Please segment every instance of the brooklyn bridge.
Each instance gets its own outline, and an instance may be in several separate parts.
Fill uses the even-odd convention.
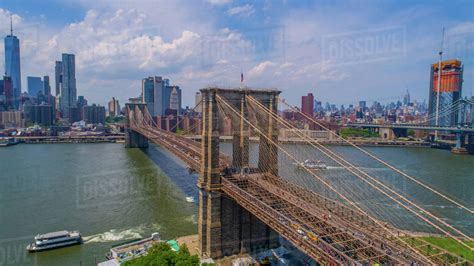
[[[281,236],[320,264],[368,265],[379,264],[470,264],[467,260],[416,237],[415,233],[406,228],[410,225],[416,225],[419,230],[446,237],[472,250],[466,241],[472,241],[471,235],[456,227],[441,215],[426,208],[424,204],[413,199],[404,185],[410,183],[423,193],[427,193],[453,206],[465,215],[472,217],[474,211],[455,198],[447,195],[392,165],[372,153],[342,138],[358,155],[348,155],[334,147],[323,144],[310,138],[278,115],[278,104],[288,104],[279,97],[280,91],[270,90],[205,88],[201,90],[203,119],[200,142],[172,132],[162,130],[151,117],[145,104],[127,104],[128,117],[126,146],[130,148],[147,148],[149,140],[167,150],[186,163],[191,171],[198,172],[199,204],[198,235],[201,257],[218,258],[277,247]],[[293,129],[304,142],[304,148],[296,148],[278,141],[279,129]],[[219,130],[224,124],[232,126],[232,147],[230,151],[222,148]],[[320,124],[316,120],[300,112],[309,122]],[[260,139],[256,144],[250,143],[250,136]],[[326,128],[336,138],[341,138]]]

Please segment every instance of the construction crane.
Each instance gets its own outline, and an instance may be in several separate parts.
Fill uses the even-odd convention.
[[[439,54],[438,70],[437,89],[437,93],[436,112],[435,125],[438,126],[439,126],[439,114],[440,96],[441,78],[442,58],[443,51],[444,35],[444,26],[442,32],[442,37]],[[438,139],[438,130],[435,130],[435,141],[439,140]]]

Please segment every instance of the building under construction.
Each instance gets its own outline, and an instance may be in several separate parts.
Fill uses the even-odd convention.
[[[429,119],[431,125],[436,125],[436,120],[438,121],[438,126],[456,126],[458,119],[458,111],[456,108],[458,100],[461,98],[463,77],[463,66],[461,61],[454,59],[450,60],[441,61],[441,79],[438,81],[439,69],[439,63],[432,64],[431,68],[429,98],[429,117],[433,119]],[[439,115],[437,120],[436,118],[437,108]],[[438,89],[438,82],[440,83],[439,90]]]

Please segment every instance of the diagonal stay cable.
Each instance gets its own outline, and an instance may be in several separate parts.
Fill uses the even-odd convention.
[[[420,211],[427,214],[427,215],[451,229],[462,236],[470,240],[471,238],[449,224],[443,221],[426,210],[397,192],[388,187],[376,179],[349,162],[342,157],[336,154],[322,145],[316,142],[303,134],[300,130],[295,128],[298,132],[300,136],[305,139],[310,145],[319,150],[342,166],[355,175],[371,186],[385,195],[418,217],[444,233],[451,238],[456,241],[468,248],[471,248],[462,241],[452,235],[448,232],[433,223],[392,196],[387,194],[388,193],[379,188],[381,187],[376,186],[352,170],[354,169],[384,188],[418,209]],[[282,118],[270,111],[264,106],[263,106],[250,96],[247,96],[251,102],[255,104],[260,105],[260,108],[264,109],[263,111],[271,115],[273,114],[274,118],[284,124],[289,124],[285,121]],[[334,156],[329,155],[313,144],[315,143],[319,145],[328,152]],[[344,165],[336,160],[335,160],[333,156],[339,159],[347,165]],[[353,168],[346,167],[348,165]],[[292,127],[291,124],[288,128]]]
[[[455,200],[445,195],[433,188],[432,188],[424,183],[409,175],[395,167],[379,158],[366,150],[358,146],[352,142],[340,136],[312,118],[298,110],[298,109],[288,104],[284,101],[280,101],[291,109],[301,114],[310,121],[315,123],[322,128],[326,130],[331,134],[366,154],[367,155],[372,158],[398,173],[402,175],[416,183],[421,186],[427,189],[448,201],[469,212],[474,215],[474,211]]]
[[[403,239],[393,232],[385,227],[382,222],[374,218],[344,195],[342,194],[335,188],[325,180],[308,169],[307,167],[303,166],[306,171],[315,177],[322,183],[356,209],[365,215],[375,223],[385,230],[390,234],[401,242],[406,243]],[[244,117],[243,120],[247,123],[262,136],[266,138],[269,142],[273,144],[287,156],[297,163],[300,163],[294,156],[284,149],[280,145],[276,143],[262,132],[256,126],[252,124]],[[239,117],[240,114],[232,108],[229,104],[218,95],[216,95],[216,100],[222,104],[226,105],[229,109],[236,113]],[[417,250],[409,245],[406,246],[410,249],[425,259],[425,260],[430,261],[427,257]]]

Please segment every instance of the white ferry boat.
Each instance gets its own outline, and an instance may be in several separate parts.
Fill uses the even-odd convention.
[[[35,236],[34,242],[28,245],[26,249],[30,252],[35,252],[64,247],[83,243],[82,242],[82,237],[78,231],[68,231],[64,230]]]
[[[0,147],[4,147],[18,144],[20,142],[17,139],[13,138],[0,138]]]

